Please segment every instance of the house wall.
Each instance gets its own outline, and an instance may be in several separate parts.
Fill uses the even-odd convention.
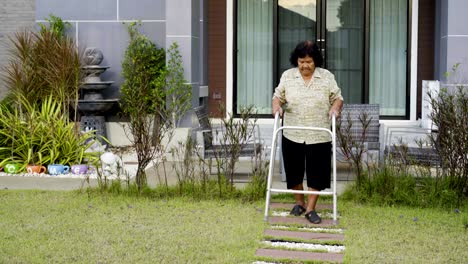
[[[120,86],[123,80],[121,73],[121,63],[129,39],[125,23],[137,20],[141,22],[140,30],[160,47],[169,47],[175,40],[179,45],[179,50],[182,56],[184,69],[184,77],[192,87],[193,98],[192,102],[193,106],[198,106],[202,102],[200,88],[206,93],[208,82],[207,59],[207,22],[206,15],[208,6],[205,0],[111,0],[7,0],[3,0],[0,9],[0,65],[5,65],[7,60],[7,52],[6,45],[8,36],[25,27],[32,29],[37,22],[47,24],[46,18],[51,14],[55,15],[70,23],[71,27],[67,30],[67,34],[75,39],[79,48],[96,47],[103,51],[104,59],[101,65],[111,67],[101,75],[103,81],[114,81],[111,87],[102,92],[105,98],[118,98],[120,94]],[[128,143],[119,124],[112,121],[122,121],[115,116],[107,116],[107,129],[109,138],[111,142],[118,145]],[[192,120],[190,112],[183,120],[181,125],[187,127],[193,127]],[[0,98],[4,98],[6,91],[4,85],[0,80]]]
[[[0,67],[7,65],[8,57],[8,47],[10,43],[8,38],[14,35],[14,33],[20,30],[31,28],[34,26],[35,0],[1,0],[0,9]],[[7,92],[4,81],[0,77],[0,98],[4,98]]]
[[[100,76],[103,81],[114,81],[111,87],[102,92],[105,98],[118,98],[120,94],[120,86],[123,81],[121,73],[121,64],[129,39],[127,30],[124,24],[136,20],[141,22],[140,31],[160,47],[167,48],[174,42],[178,43],[183,62],[184,76],[187,81],[192,87],[192,106],[199,106],[200,86],[206,86],[207,82],[206,67],[206,37],[206,21],[204,17],[207,11],[203,0],[141,0],[137,1],[129,0],[69,0],[65,1],[59,0],[36,0],[36,9],[35,16],[36,22],[44,23],[49,14],[53,14],[72,24],[67,34],[76,38],[79,48],[95,47],[103,51],[104,59],[101,65],[111,67]],[[113,121],[121,121],[118,116],[107,116],[107,136],[114,145],[125,145],[129,144],[120,124]],[[192,120],[190,112],[182,121],[181,126],[192,127]]]
[[[444,73],[450,71],[454,63],[462,63],[457,82],[468,82],[468,27],[466,27],[468,20],[466,13],[468,9],[468,1],[464,0],[437,0],[436,3],[436,23],[437,27],[436,31],[435,72],[435,77],[440,80],[445,80]]]
[[[137,5],[133,0],[69,0],[65,1],[59,0],[36,0],[36,13],[35,18],[37,22],[45,22],[45,19],[51,14],[58,16],[72,25],[67,34],[75,38],[80,48],[95,47],[103,51],[104,59],[101,66],[111,66],[101,76],[102,81],[114,81],[114,85],[103,91],[104,98],[117,98],[119,95],[119,88],[123,80],[121,74],[121,64],[129,39],[126,27],[123,23],[133,20],[141,20],[141,32],[146,35],[160,47],[166,47],[166,0],[140,0]]]

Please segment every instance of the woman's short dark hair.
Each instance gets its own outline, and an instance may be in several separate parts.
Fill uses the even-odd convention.
[[[298,43],[296,47],[291,54],[289,59],[291,64],[296,67],[298,66],[298,59],[306,57],[307,55],[311,57],[314,61],[315,66],[318,67],[322,67],[323,62],[323,58],[318,46],[315,42],[309,41],[303,41],[299,43]]]

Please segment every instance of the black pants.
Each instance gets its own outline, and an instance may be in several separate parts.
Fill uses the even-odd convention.
[[[291,189],[299,184],[303,183],[304,173],[305,171],[307,178],[307,186],[320,191],[330,187],[331,175],[331,142],[313,144],[297,143],[290,140],[283,136],[282,139],[282,149],[285,172],[286,172],[287,188]]]

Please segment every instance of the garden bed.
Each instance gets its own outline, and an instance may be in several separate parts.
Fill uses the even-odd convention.
[[[70,173],[64,174],[53,175],[45,173],[39,173],[41,174],[33,173],[18,173],[12,174],[10,173],[0,172],[0,177],[9,177],[14,176],[19,177],[23,177],[44,178],[75,178],[84,179],[88,178],[92,179],[96,179],[98,178],[98,174],[96,173],[82,174],[74,174]],[[106,177],[109,179],[118,179],[117,175],[110,175]],[[135,177],[134,176],[134,175],[130,177],[131,178]]]

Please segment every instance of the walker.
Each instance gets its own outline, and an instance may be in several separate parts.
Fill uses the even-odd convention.
[[[280,193],[314,194],[321,195],[333,195],[333,221],[335,225],[337,222],[337,203],[336,180],[336,117],[334,114],[332,117],[332,130],[327,129],[323,128],[313,127],[291,126],[283,126],[279,127],[279,112],[276,112],[275,116],[271,150],[269,168],[267,186],[266,200],[264,220],[268,222],[268,216],[270,201],[271,192]],[[312,191],[280,189],[271,189],[275,158],[276,156],[276,146],[278,133],[282,130],[286,129],[303,130],[324,131],[330,134],[332,138],[332,150],[333,178],[332,191],[324,192],[326,191]]]

